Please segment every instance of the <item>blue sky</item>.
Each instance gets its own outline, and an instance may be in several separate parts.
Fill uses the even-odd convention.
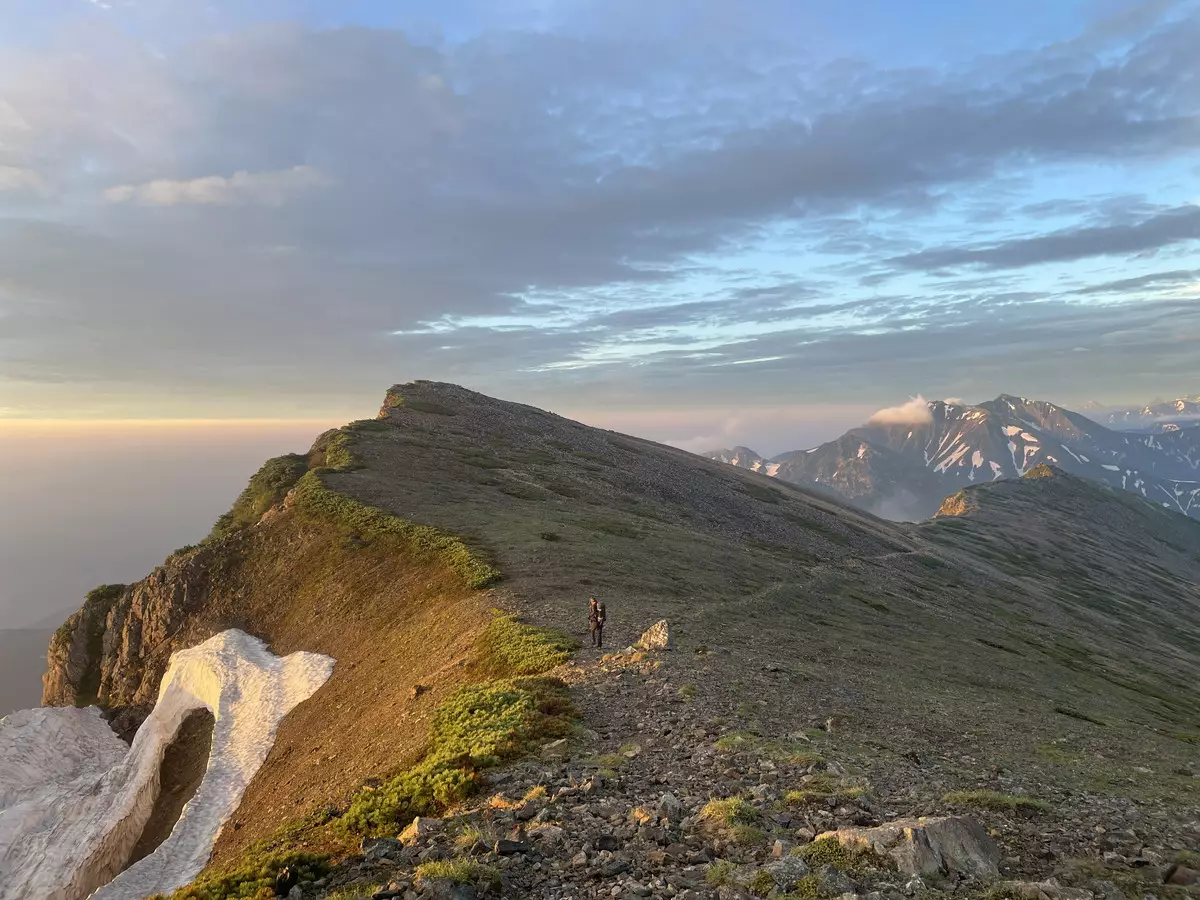
[[[7,0],[0,63],[0,418],[317,417],[366,412],[389,383],[425,377],[449,381],[679,442],[784,441],[806,422],[836,428],[913,393],[983,399],[1005,391],[1065,402],[1130,402],[1197,391],[1200,348],[1200,5],[1176,0],[1021,0],[1000,4],[706,0],[575,2],[185,2],[179,0]]]

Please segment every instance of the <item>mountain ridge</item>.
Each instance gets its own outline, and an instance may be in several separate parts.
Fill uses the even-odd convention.
[[[871,421],[832,441],[805,450],[788,452],[766,459],[739,447],[740,452],[712,451],[707,456],[774,477],[825,491],[855,505],[890,518],[917,520],[933,515],[944,498],[966,484],[1021,476],[1038,464],[1047,463],[1132,492],[1188,516],[1200,517],[1200,427],[1148,434],[1115,431],[1057,404],[1002,394],[995,399],[974,405],[937,400],[907,411],[911,421]]]
[[[170,652],[235,626],[265,640],[273,652],[318,651],[339,660],[328,683],[284,720],[270,754],[215,848],[213,871],[255,860],[261,840],[289,850],[331,853],[317,838],[347,815],[349,800],[416,766],[439,709],[460,690],[492,677],[478,643],[498,609],[535,625],[583,636],[589,595],[607,601],[611,646],[628,647],[657,619],[670,621],[674,653],[579,652],[552,673],[566,681],[581,721],[566,744],[487,783],[516,796],[438,811],[450,821],[533,830],[520,805],[564,834],[506,862],[490,840],[472,850],[424,837],[421,851],[498,865],[510,896],[557,898],[623,890],[715,892],[704,880],[714,861],[751,867],[767,859],[767,847],[712,834],[699,820],[708,799],[752,804],[762,833],[792,844],[832,827],[954,810],[947,791],[986,789],[1053,799],[1055,826],[983,809],[976,814],[1005,841],[1008,875],[1049,876],[1043,851],[1100,853],[1100,835],[1136,826],[1143,845],[1164,859],[1191,840],[1185,824],[1200,789],[1190,767],[1200,716],[1193,687],[1200,677],[1200,525],[1080,478],[1029,478],[968,486],[971,508],[917,525],[886,522],[814,490],[446,384],[416,382],[391,388],[378,417],[321,435],[308,453],[265,466],[208,541],[174,555],[146,579],[97,594],[55,637],[47,686],[55,703],[102,701],[118,726],[134,729]],[[381,873],[413,885],[417,856],[372,856],[366,841],[336,847],[331,885],[361,884]],[[871,786],[860,798],[788,806],[784,794],[817,778]],[[693,825],[672,819],[659,837],[626,825],[636,808],[656,808],[669,784]],[[540,784],[546,801],[525,801]],[[1046,503],[1059,490],[1071,500]]]

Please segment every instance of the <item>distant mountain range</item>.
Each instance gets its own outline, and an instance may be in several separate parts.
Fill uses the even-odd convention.
[[[913,520],[931,517],[945,498],[969,484],[1021,476],[1041,462],[1136,494],[1169,509],[1200,519],[1200,397],[1106,413],[1106,425],[1048,402],[1003,395],[975,406],[943,400],[911,404],[879,414],[868,423],[820,446],[765,458],[746,447],[718,450],[705,454],[714,459],[837,496],[847,502],[887,518]]]
[[[1104,419],[1104,423],[1114,429],[1124,431],[1144,431],[1153,432],[1176,431],[1200,425],[1200,395],[1195,395],[1164,402],[1156,402],[1142,407],[1110,411]]]

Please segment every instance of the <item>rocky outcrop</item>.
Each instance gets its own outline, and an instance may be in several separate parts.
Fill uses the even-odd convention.
[[[51,638],[47,654],[48,668],[43,678],[42,706],[87,706],[96,701],[100,686],[104,638],[109,612],[126,591],[126,585],[101,585],[89,592],[82,608],[70,616]]]
[[[673,642],[669,624],[665,619],[657,622],[642,634],[636,645],[638,649],[655,651],[660,650],[673,650]]]
[[[212,630],[198,632],[188,628],[188,615],[210,600],[213,572],[218,571],[226,550],[221,542],[173,556],[143,580],[131,585],[108,585],[90,592],[82,609],[72,615],[52,638],[48,654],[48,669],[43,678],[43,706],[83,705],[97,704],[108,707],[150,707],[172,652],[211,636]]]
[[[997,877],[1001,855],[998,847],[979,823],[964,817],[923,817],[897,820],[878,827],[860,828],[844,828],[819,835],[818,839],[836,838],[843,846],[868,848],[879,854],[891,857],[902,872],[915,875],[930,874],[957,874],[989,879]]]

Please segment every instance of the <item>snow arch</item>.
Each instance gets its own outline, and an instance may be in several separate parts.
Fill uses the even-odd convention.
[[[173,654],[154,708],[127,749],[95,709],[40,709],[17,712],[0,722],[0,900],[79,900],[90,895],[99,900],[136,900],[190,883],[204,866],[222,826],[235,811],[248,784],[267,757],[279,723],[290,710],[313,694],[331,676],[334,659],[301,651],[282,658],[270,653],[262,642],[238,630],[225,631],[190,649]],[[167,839],[155,851],[122,872],[158,798],[160,761],[186,716],[204,707],[214,716],[212,747],[205,775]]]

